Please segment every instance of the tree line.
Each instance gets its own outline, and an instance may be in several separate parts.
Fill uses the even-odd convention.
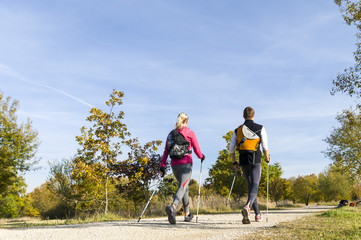
[[[45,218],[62,218],[112,212],[121,213],[126,217],[135,216],[149,197],[154,183],[159,178],[158,171],[160,156],[157,152],[162,141],[156,140],[142,144],[137,137],[132,137],[123,121],[124,113],[121,109],[123,93],[114,89],[105,103],[106,109],[92,108],[86,121],[88,125],[80,128],[80,135],[76,137],[79,147],[74,157],[57,162],[51,162],[48,180],[30,193],[26,193],[26,186],[23,174],[28,171],[35,170],[38,162],[35,156],[39,145],[38,132],[33,128],[30,119],[20,125],[17,121],[16,112],[20,103],[0,93],[0,218],[7,218],[26,216],[41,216]],[[288,178],[282,178],[282,167],[278,162],[269,166],[270,174],[270,198],[277,203],[283,200],[307,204],[322,201],[337,201],[341,199],[361,199],[361,151],[359,146],[361,142],[361,104],[357,104],[356,107],[344,110],[336,118],[340,126],[334,127],[330,135],[324,141],[328,144],[324,153],[332,162],[322,173]],[[357,33],[356,49],[354,53],[355,64],[337,75],[333,82],[332,94],[345,93],[358,100],[361,95],[361,1],[335,0],[346,23],[356,27]],[[228,149],[232,131],[224,135],[225,148],[219,152],[217,160],[210,169],[209,176],[202,187],[205,194],[227,197],[234,174],[236,174],[236,179],[232,194],[232,201],[236,202],[246,195],[246,184],[239,171],[235,173],[229,157]],[[167,175],[159,186],[154,202],[161,202],[173,195],[176,190],[174,175]],[[262,174],[259,195],[266,196],[266,178]],[[190,196],[196,195],[198,183],[194,179],[190,184]],[[266,173],[266,166],[263,162],[262,172]]]
[[[7,218],[22,216],[40,216],[46,219],[53,218],[66,218],[88,216],[101,213],[106,214],[110,212],[126,217],[134,217],[138,214],[151,194],[154,184],[160,177],[158,173],[161,156],[157,153],[161,140],[150,141],[142,145],[137,137],[132,137],[123,121],[124,113],[121,109],[124,93],[114,89],[109,98],[105,103],[106,109],[92,108],[86,120],[88,125],[80,128],[80,135],[76,137],[79,147],[73,158],[50,162],[50,171],[47,181],[30,193],[26,193],[26,185],[21,174],[34,168],[37,162],[34,158],[39,143],[36,130],[32,129],[29,119],[26,124],[17,125],[16,110],[18,102],[0,95],[1,115],[1,147],[0,158],[2,162],[0,176],[2,180],[0,190],[0,217]],[[329,158],[334,159],[334,164],[318,175],[299,176],[287,179],[282,178],[282,168],[280,163],[269,164],[269,198],[277,204],[282,200],[286,200],[307,205],[311,202],[332,201],[343,199],[358,199],[361,195],[361,186],[354,183],[356,179],[352,173],[357,171],[350,167],[336,161],[338,157],[333,157],[333,152],[328,151]],[[240,171],[233,168],[228,150],[233,131],[229,131],[223,137],[225,144],[224,149],[220,150],[217,160],[210,169],[209,175],[202,187],[202,194],[221,196],[220,204],[225,204],[234,175],[236,179],[231,197],[231,204],[238,203],[247,195],[247,185]],[[160,205],[172,197],[177,190],[177,182],[173,174],[166,176],[158,187],[155,202]],[[266,198],[266,163],[263,161],[259,194]],[[197,193],[198,185],[197,181],[192,180],[190,184],[190,196],[194,197]],[[347,174],[342,174],[344,166],[350,169]],[[149,213],[155,208],[149,207]],[[334,138],[332,133],[329,139]]]

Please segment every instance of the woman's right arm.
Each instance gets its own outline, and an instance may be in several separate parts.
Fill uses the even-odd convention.
[[[166,173],[166,163],[168,156],[167,145],[166,143],[165,148],[162,158],[160,165],[159,175],[160,174],[163,178]]]

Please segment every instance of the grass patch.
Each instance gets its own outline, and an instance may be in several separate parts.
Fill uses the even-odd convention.
[[[259,239],[263,240],[268,239],[320,239],[361,239],[361,208],[353,207],[344,207],[339,209],[335,209],[319,214],[304,217],[291,222],[285,222],[278,225],[253,234],[247,237],[247,239]]]
[[[36,218],[27,218],[25,219],[21,218],[19,219],[12,219],[2,220],[0,223],[0,228],[26,228],[33,227],[46,226],[63,225],[65,224],[66,220],[43,220]]]
[[[30,218],[8,219],[4,219],[0,221],[0,228],[20,228],[39,227],[46,226],[67,225],[76,224],[91,223],[98,222],[115,221],[124,220],[124,218],[123,218],[118,215],[109,213],[110,214],[97,214],[90,216],[81,218],[63,219],[46,220],[42,220],[38,218]]]

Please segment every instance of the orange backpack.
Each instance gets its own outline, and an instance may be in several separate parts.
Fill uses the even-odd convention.
[[[261,139],[258,135],[243,124],[244,125],[242,125],[236,129],[237,143],[238,150],[243,150],[256,152],[259,146]]]

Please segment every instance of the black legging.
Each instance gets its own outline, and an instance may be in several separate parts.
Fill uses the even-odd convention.
[[[260,181],[261,173],[261,163],[256,163],[255,165],[251,164],[247,165],[241,165],[242,170],[246,180],[248,184],[248,199],[246,205],[250,202],[250,208],[254,207],[253,208],[254,210],[256,215],[260,215],[260,212],[257,201],[258,190]]]

